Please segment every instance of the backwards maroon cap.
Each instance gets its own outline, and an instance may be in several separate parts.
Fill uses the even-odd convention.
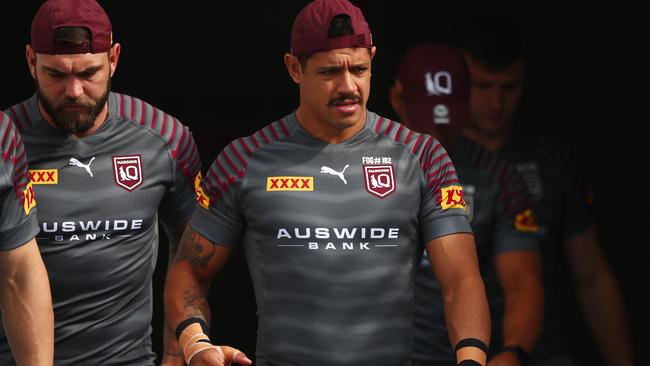
[[[97,53],[107,52],[112,44],[112,29],[110,21],[104,9],[94,0],[47,0],[41,6],[33,20],[31,30],[31,45],[36,53],[49,54],[64,54]],[[86,42],[81,45],[57,45],[55,41],[55,33],[59,27],[82,27],[88,29],[91,34],[91,42]]]
[[[291,36],[291,53],[296,56],[301,56],[317,52],[350,47],[361,47],[368,48],[372,47],[372,39],[369,27],[360,9],[346,0],[315,0],[302,9],[294,21]],[[350,17],[353,34],[339,37],[329,38],[328,33],[331,21],[335,16],[344,14]]]
[[[429,42],[419,44],[408,50],[400,60],[397,77],[401,82],[403,87],[402,96],[409,121],[416,129],[420,128],[425,130],[431,128],[432,124],[437,126],[446,125],[455,129],[464,127],[469,121],[469,74],[462,55],[459,50],[444,44]]]

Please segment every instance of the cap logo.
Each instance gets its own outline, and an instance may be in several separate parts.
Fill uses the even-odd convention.
[[[450,95],[453,93],[452,86],[452,78],[450,73],[446,71],[439,71],[434,74],[430,72],[425,73],[425,84],[428,96]]]
[[[449,124],[450,122],[449,109],[443,104],[438,104],[433,107],[434,123],[437,124]]]

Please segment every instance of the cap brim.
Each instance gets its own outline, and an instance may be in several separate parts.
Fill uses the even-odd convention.
[[[467,126],[469,122],[469,101],[455,101],[451,102],[443,101],[432,99],[425,101],[403,100],[411,127],[419,132],[425,132],[435,128],[452,129],[459,130]]]

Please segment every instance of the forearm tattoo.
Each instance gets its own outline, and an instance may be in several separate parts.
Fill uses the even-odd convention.
[[[210,316],[210,308],[205,296],[198,287],[191,287],[184,290],[183,297],[184,302],[183,303],[185,316],[188,317],[197,316],[202,318],[209,322]]]
[[[175,258],[175,262],[180,262],[187,259],[193,266],[204,270],[206,269],[210,260],[215,255],[215,245],[201,236],[193,230],[189,229],[184,232]]]

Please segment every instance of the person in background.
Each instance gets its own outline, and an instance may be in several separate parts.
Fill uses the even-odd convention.
[[[507,346],[499,352],[490,355],[488,365],[506,365],[519,366],[526,363],[525,355],[531,350],[540,333],[543,313],[543,295],[540,258],[537,233],[538,229],[531,211],[533,200],[521,175],[495,154],[462,135],[460,131],[469,121],[469,76],[461,51],[443,43],[425,42],[412,47],[401,56],[395,81],[390,90],[390,100],[394,110],[404,124],[415,131],[430,134],[442,142],[450,157],[462,186],[476,242],[479,262],[487,293],[492,323],[492,341],[501,340]],[[414,346],[412,361],[414,366],[455,365],[455,359],[444,322],[444,310],[440,286],[427,261],[426,252],[416,276],[414,326]]]
[[[535,199],[534,213],[540,227],[545,296],[544,328],[538,344],[532,351],[530,364],[559,366],[576,364],[571,358],[572,341],[563,337],[560,313],[562,302],[557,290],[568,280],[573,281],[578,299],[592,336],[607,365],[628,366],[634,364],[630,336],[623,299],[617,281],[602,252],[590,212],[588,191],[579,176],[568,145],[557,138],[519,126],[515,118],[524,86],[524,74],[526,66],[521,28],[514,19],[503,14],[491,12],[471,13],[458,27],[458,45],[462,49],[470,74],[471,85],[470,100],[471,117],[469,126],[464,131],[465,136],[494,152],[515,166],[524,176]],[[561,273],[570,273],[570,279],[565,278]]]

